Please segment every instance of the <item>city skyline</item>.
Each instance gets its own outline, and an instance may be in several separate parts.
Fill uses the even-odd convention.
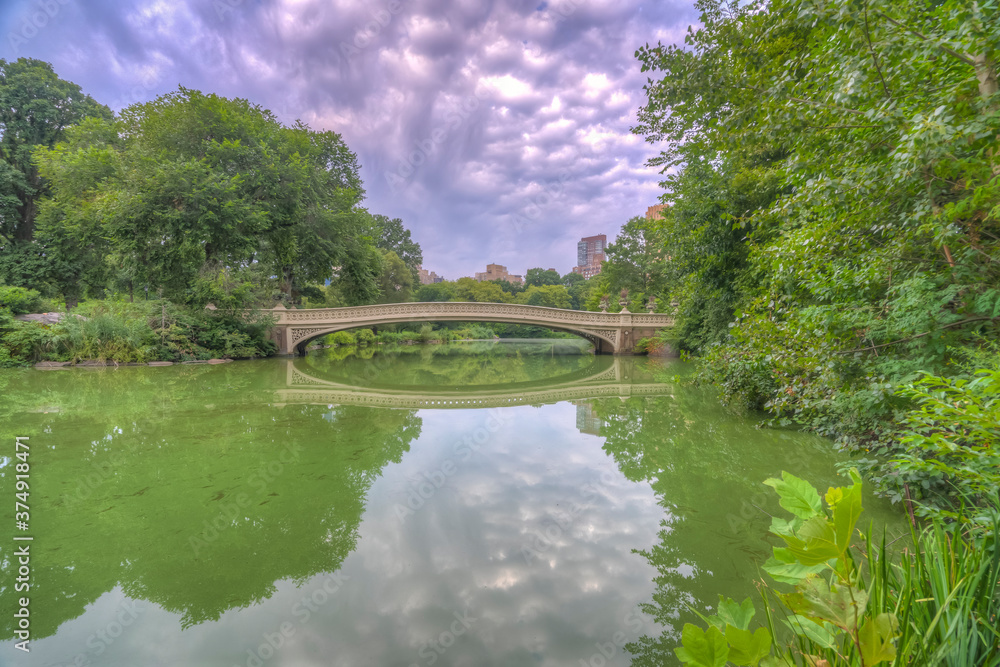
[[[314,129],[338,131],[359,158],[370,211],[402,219],[437,273],[450,276],[472,275],[488,261],[523,269],[557,263],[560,273],[569,272],[578,239],[599,228],[612,233],[661,194],[659,172],[644,163],[659,150],[631,133],[646,81],[633,51],[645,42],[679,43],[697,16],[691,2],[569,0],[532,2],[460,3],[447,0],[388,0],[381,2],[298,0],[228,0],[163,2],[159,0],[60,0],[49,3],[15,0],[0,5],[0,59],[28,57],[51,62],[57,74],[115,110],[185,87],[232,98],[244,98],[269,109],[286,125],[300,119]]]

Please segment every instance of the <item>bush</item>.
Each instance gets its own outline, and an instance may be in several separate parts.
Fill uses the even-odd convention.
[[[917,513],[963,520],[966,514],[953,511],[958,500],[978,505],[997,497],[1000,485],[1000,371],[980,370],[971,378],[945,378],[928,374],[899,390],[899,394],[915,401],[918,406],[903,417],[902,450],[892,462],[898,475],[890,477],[898,485],[906,484],[918,500]]]
[[[53,341],[61,354],[73,361],[88,360],[111,361],[124,363],[137,362],[143,363],[156,359],[156,337],[144,318],[137,318],[125,312],[109,307],[95,308],[89,317],[65,317],[54,331]]]
[[[375,343],[376,339],[374,332],[370,329],[360,329],[355,334],[358,345],[370,345]]]
[[[826,665],[830,667],[870,667],[877,664],[978,666],[998,664],[1000,633],[995,622],[1000,611],[1000,546],[996,540],[1000,522],[1000,507],[992,506],[983,523],[968,532],[951,535],[940,521],[911,536],[915,547],[894,556],[888,552],[884,535],[879,541],[855,529],[862,509],[862,482],[854,470],[852,486],[829,489],[824,500],[810,483],[786,473],[765,483],[777,490],[782,506],[793,515],[790,519],[773,517],[770,532],[785,542],[762,568],[774,581],[794,586],[793,594],[764,585],[763,593],[767,627],[749,628],[757,612],[749,598],[740,604],[721,596],[716,615],[700,617],[709,625],[706,630],[687,623],[682,630],[682,646],[674,651],[685,665]],[[792,640],[772,647],[777,637],[790,632]],[[862,548],[851,544],[860,536]]]
[[[356,337],[350,331],[338,331],[326,337],[330,344],[335,345],[353,345],[357,343]]]
[[[0,286],[0,308],[5,308],[15,315],[38,312],[42,305],[42,298],[38,291],[21,287]]]
[[[710,361],[703,367],[708,379],[719,388],[725,402],[744,409],[759,410],[774,396],[777,386],[772,370],[772,363],[763,355],[745,352],[715,345],[711,350],[709,357]]]

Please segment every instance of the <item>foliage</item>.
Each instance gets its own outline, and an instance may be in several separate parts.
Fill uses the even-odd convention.
[[[39,235],[55,247],[83,248],[87,252],[61,255],[82,274],[99,277],[103,268],[107,279],[129,291],[150,288],[174,300],[203,305],[203,283],[217,281],[223,273],[259,267],[258,276],[275,276],[288,301],[296,301],[298,288],[331,278],[332,267],[338,266],[352,298],[371,301],[374,289],[370,276],[380,268],[372,240],[374,223],[369,213],[357,207],[363,194],[356,158],[335,132],[311,132],[305,125],[282,126],[270,112],[245,100],[231,100],[182,88],[151,102],[128,107],[116,120],[94,119],[67,130],[65,142],[35,150],[41,174],[51,181],[54,197],[43,203],[39,217]]]
[[[563,285],[559,284],[541,286],[533,285],[527,288],[527,290],[517,295],[513,302],[521,304],[540,306],[555,308],[568,309],[571,307],[571,299],[568,291]]]
[[[37,312],[41,305],[42,301],[40,294],[34,290],[21,287],[15,287],[0,285],[0,308],[4,308],[14,315]]]
[[[381,269],[379,284],[381,295],[379,303],[399,303],[411,300],[414,285],[416,282],[413,272],[395,252],[382,250]]]
[[[949,381],[973,382],[968,361],[983,342],[1000,336],[1000,118],[996,49],[1000,39],[1000,10],[995,4],[874,0],[846,4],[819,0],[699,0],[700,26],[689,30],[683,45],[645,45],[635,53],[650,78],[635,131],[663,149],[650,163],[664,169],[665,209],[656,223],[657,243],[667,254],[657,298],[678,304],[677,322],[667,341],[703,355],[706,373],[730,398],[771,411],[781,423],[794,422],[835,438],[844,447],[867,457],[856,464],[898,499],[901,439],[915,393],[897,392],[924,371]],[[594,307],[636,263],[609,251],[609,260],[586,306]],[[911,468],[919,495],[939,497],[935,481]]]
[[[740,604],[721,596],[716,614],[701,617],[708,623],[707,631],[687,623],[682,632],[683,645],[675,650],[677,657],[686,665],[813,665],[870,667],[882,663],[898,665],[996,665],[1000,659],[995,619],[1000,607],[1000,549],[995,532],[1000,526],[1000,508],[994,507],[986,530],[969,535],[950,535],[937,523],[913,535],[915,550],[892,557],[883,538],[877,544],[870,532],[862,534],[855,528],[862,511],[862,483],[857,471],[851,471],[852,486],[829,489],[823,498],[810,483],[789,474],[764,482],[776,490],[782,507],[793,516],[789,519],[773,517],[770,532],[784,542],[762,568],[776,582],[794,587],[791,593],[780,587],[766,586],[763,593],[767,626],[749,630],[756,612],[750,598]],[[771,646],[780,625],[792,638],[786,645]],[[859,536],[863,546],[855,552],[853,542]]]
[[[362,345],[370,345],[375,343],[376,339],[375,333],[370,329],[361,329],[354,332],[357,344]]]
[[[410,231],[404,228],[401,218],[391,218],[377,214],[372,216],[377,230],[376,245],[381,250],[394,252],[412,272],[414,283],[418,282],[417,270],[423,260],[421,249],[418,243],[412,240]]]
[[[64,138],[66,129],[89,117],[110,119],[111,111],[83,93],[78,85],[58,78],[50,64],[30,58],[21,58],[15,61],[0,60],[0,234],[7,244],[29,243],[33,239],[39,199],[45,192],[45,184],[32,161],[32,151],[36,146],[51,147]]]
[[[955,508],[956,498],[974,505],[981,505],[1000,494],[1000,370],[982,370],[973,379],[949,378],[926,375],[897,391],[917,404],[902,420],[901,451],[895,454],[892,461],[897,474],[892,480],[894,493],[900,494],[904,485],[913,491],[918,513],[964,521],[970,520],[968,514]]]
[[[608,245],[606,252],[606,258],[601,274],[606,293],[617,294],[623,289],[648,294],[658,294],[663,292],[663,275],[667,252],[661,237],[659,218],[650,220],[638,215],[626,222],[613,243]]]
[[[334,345],[342,345],[344,346],[356,344],[358,341],[354,334],[348,331],[338,331],[325,337],[329,344]]]
[[[532,268],[527,270],[525,277],[525,287],[535,286],[558,285],[562,283],[559,273],[552,269],[545,270],[540,268]]]
[[[414,299],[419,302],[440,302],[454,300],[455,294],[455,283],[451,281],[441,281],[443,282],[423,285],[418,288]]]

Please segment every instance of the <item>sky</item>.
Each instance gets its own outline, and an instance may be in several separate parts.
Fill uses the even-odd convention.
[[[495,261],[517,275],[537,266],[568,273],[576,262],[576,244],[582,236],[605,233],[611,241],[624,223],[659,202],[661,174],[645,162],[660,150],[632,133],[646,80],[633,53],[643,43],[679,43],[697,15],[689,0],[5,0],[0,3],[0,58],[32,57],[51,62],[57,73],[115,111],[183,87],[251,101],[273,111],[286,125],[300,119],[314,129],[337,131],[359,158],[369,211],[400,218],[423,249],[424,267],[450,279],[473,275]]]

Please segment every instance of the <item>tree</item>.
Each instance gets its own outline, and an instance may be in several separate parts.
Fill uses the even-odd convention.
[[[454,282],[448,281],[443,281],[443,282],[424,285],[420,286],[416,293],[416,301],[421,302],[443,302],[453,300],[456,294]]]
[[[29,58],[21,58],[13,62],[0,59],[0,233],[7,244],[33,241],[39,199],[45,192],[45,184],[32,161],[32,152],[37,146],[52,147],[64,138],[66,129],[89,117],[111,119],[111,111],[82,92],[78,85],[59,78],[49,63]]]
[[[527,270],[525,281],[525,286],[529,287],[533,285],[537,286],[550,285],[557,285],[561,284],[561,279],[558,273],[553,269],[545,270],[538,268],[533,268]]]
[[[1000,42],[1000,11],[995,4],[882,0],[847,3],[788,0],[740,2],[699,0],[701,28],[689,31],[683,46],[645,45],[636,53],[651,78],[635,130],[664,149],[651,163],[665,168],[670,208],[662,229],[670,260],[665,279],[672,294],[700,311],[681,314],[680,333],[697,349],[710,352],[708,368],[724,391],[840,439],[842,444],[891,456],[898,446],[893,420],[901,404],[893,389],[919,372],[962,373],[953,360],[976,355],[983,342],[1000,336],[1000,154],[1000,94],[997,81],[997,46]],[[882,466],[883,483],[897,486],[906,480]]]
[[[410,230],[404,228],[401,218],[389,218],[383,215],[373,215],[375,228],[378,232],[376,239],[376,246],[382,250],[393,251],[417,277],[417,267],[422,264],[423,259],[420,245],[412,240]]]
[[[533,285],[516,297],[515,302],[520,304],[531,305],[568,309],[572,306],[570,296],[566,288],[562,285],[547,285],[541,286]]]
[[[608,245],[606,251],[607,259],[602,269],[602,273],[611,289],[618,291],[623,289],[648,295],[660,295],[663,288],[663,275],[669,249],[665,248],[660,235],[660,219],[648,220],[640,215],[629,220],[619,233],[614,243]]]
[[[374,248],[371,216],[358,206],[363,195],[356,158],[335,132],[311,132],[305,125],[282,126],[270,112],[245,100],[231,100],[182,88],[151,102],[127,107],[116,121],[91,120],[67,132],[65,143],[35,151],[41,173],[53,183],[53,198],[45,203],[41,216],[47,237],[99,248],[115,282],[130,292],[147,287],[179,301],[195,302],[225,298],[238,275],[276,276],[279,287],[293,303],[301,286],[328,280],[336,266],[347,302],[372,302],[378,295],[377,276],[382,264]]]
[[[412,273],[409,268],[395,252],[382,250],[382,266],[379,283],[381,292],[380,303],[397,303],[409,301],[412,295],[414,283]]]
[[[513,295],[519,294],[525,290],[524,285],[510,282],[504,279],[499,279],[497,280],[489,281],[498,285],[501,289],[503,291]]]

